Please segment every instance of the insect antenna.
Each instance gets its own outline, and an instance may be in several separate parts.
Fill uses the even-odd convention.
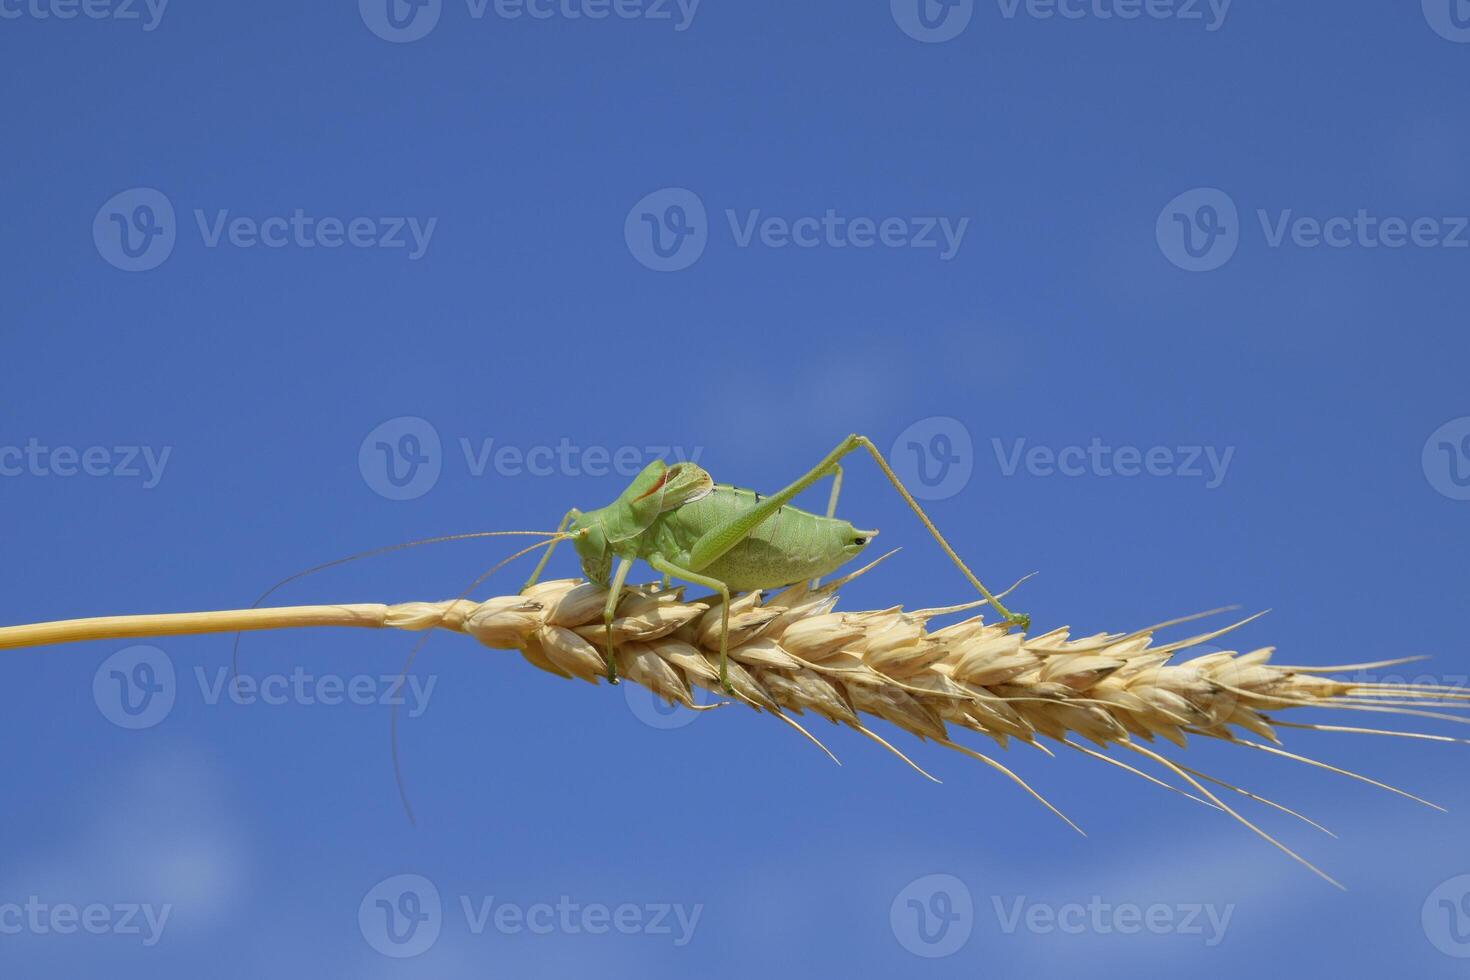
[[[538,542],[514,553],[479,575],[452,601],[444,604],[444,608],[435,623],[428,626],[410,650],[398,676],[398,690],[406,681],[407,675],[414,661],[432,634],[433,627],[442,622],[457,601],[465,598],[491,576],[515,560],[541,547],[546,547],[571,536],[564,533],[552,533],[548,540]],[[400,699],[395,698],[390,710],[390,751],[396,787],[403,807],[411,825],[416,827],[417,823],[402,774],[398,745],[398,711]],[[541,532],[488,532],[505,534],[518,533],[545,533]]]
[[[316,565],[297,572],[280,580],[261,593],[248,608],[256,608],[279,589],[290,583],[318,572],[359,560],[428,544],[501,536],[541,536],[555,538],[559,532],[509,530],[470,532],[438,536],[383,546]],[[236,632],[232,641],[231,664],[232,677],[238,677],[238,649],[242,634]]]

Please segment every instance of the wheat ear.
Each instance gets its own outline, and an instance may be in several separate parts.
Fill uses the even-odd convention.
[[[834,611],[837,589],[862,571],[821,587],[792,586],[764,601],[760,592],[734,598],[730,612],[730,675],[736,701],[782,720],[827,751],[792,715],[815,715],[871,738],[925,776],[930,775],[867,725],[873,717],[983,762],[1013,780],[1075,829],[1076,825],[1005,765],[951,738],[951,728],[969,729],[1005,747],[1013,739],[1051,754],[1042,739],[1053,740],[1225,812],[1334,885],[1338,882],[1244,818],[1204,785],[1209,782],[1322,827],[1286,807],[1172,761],[1143,744],[1160,739],[1184,747],[1190,735],[1218,738],[1343,774],[1434,807],[1427,801],[1381,782],[1279,749],[1278,727],[1461,741],[1440,735],[1276,721],[1273,712],[1298,707],[1332,708],[1467,720],[1441,711],[1467,707],[1470,693],[1446,685],[1359,683],[1331,678],[1328,673],[1396,665],[1406,660],[1327,667],[1295,667],[1270,664],[1272,649],[1210,652],[1176,663],[1173,657],[1249,622],[1157,645],[1154,632],[1199,617],[1189,617],[1130,632],[1072,637],[1064,627],[1028,637],[974,617],[931,631],[930,620],[980,604],[923,610]],[[306,626],[347,626],[417,630],[441,628],[469,634],[490,648],[518,650],[527,661],[548,673],[598,684],[604,679],[604,588],[574,579],[536,584],[517,596],[394,604],[324,605],[85,619],[0,628],[0,650],[68,642]],[[612,624],[620,675],[667,701],[696,709],[695,688],[720,693],[717,660],[721,617],[716,598],[685,600],[682,589],[626,588]],[[1073,734],[1103,749],[1118,746],[1156,764],[1196,792],[1188,792],[1073,740]],[[1271,745],[1240,737],[1234,729],[1250,732]]]

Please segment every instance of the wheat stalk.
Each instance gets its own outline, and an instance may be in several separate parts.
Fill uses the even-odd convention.
[[[1320,668],[1271,664],[1272,649],[1210,652],[1176,663],[1174,657],[1251,621],[1166,643],[1154,643],[1155,631],[1201,617],[1188,617],[1130,632],[1072,637],[1065,627],[1029,637],[975,617],[932,630],[932,620],[982,603],[936,609],[836,612],[837,589],[868,568],[819,588],[797,584],[765,600],[758,591],[731,600],[730,677],[736,701],[781,720],[827,751],[793,716],[816,715],[873,739],[931,780],[928,773],[868,726],[873,717],[982,762],[1010,778],[1075,829],[1079,828],[1007,767],[951,737],[952,728],[968,729],[1006,747],[1013,738],[1049,754],[1044,737],[1224,811],[1335,886],[1339,883],[1240,815],[1204,784],[1220,786],[1325,828],[1279,804],[1172,761],[1147,745],[1159,738],[1184,748],[1190,736],[1216,738],[1324,768],[1433,806],[1429,801],[1361,775],[1281,749],[1277,728],[1300,728],[1462,742],[1447,736],[1279,721],[1273,712],[1302,706],[1417,715],[1459,721],[1467,719],[1423,708],[1464,708],[1470,694],[1446,685],[1359,683],[1327,677],[1332,672],[1386,667],[1417,658]],[[515,595],[485,600],[308,606],[89,619],[0,628],[0,650],[72,641],[325,625],[423,630],[441,628],[466,633],[490,648],[518,650],[529,663],[557,676],[599,683],[606,675],[603,587],[569,579],[544,582]],[[669,702],[700,711],[695,688],[720,693],[718,663],[720,612],[717,597],[686,600],[682,590],[650,585],[625,589],[611,627],[620,675]],[[1186,792],[1098,750],[1118,746],[1157,764],[1199,794]]]

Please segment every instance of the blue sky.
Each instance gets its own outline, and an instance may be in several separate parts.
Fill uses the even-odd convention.
[[[568,507],[605,504],[652,453],[694,455],[721,480],[772,491],[806,470],[849,431],[869,434],[930,499],[931,515],[992,585],[1039,570],[1014,599],[1043,629],[1122,630],[1228,603],[1272,611],[1231,642],[1307,664],[1431,654],[1424,676],[1464,683],[1470,435],[1465,318],[1470,4],[1192,2],[750,3],[568,0],[207,4],[0,0],[2,385],[0,475],[6,578],[0,621],[243,605],[290,571],[382,544],[456,531],[551,527]],[[563,682],[461,637],[436,636],[416,664],[420,713],[403,724],[403,758],[421,825],[409,827],[392,786],[383,690],[413,638],[347,630],[247,636],[241,669],[267,693],[237,704],[218,692],[229,639],[200,637],[11,654],[0,906],[45,905],[40,922],[0,934],[4,974],[410,977],[792,975],[959,977],[1149,971],[1460,975],[1470,936],[1465,747],[1293,731],[1291,748],[1395,781],[1450,808],[1447,816],[1292,763],[1224,745],[1193,746],[1183,758],[1324,821],[1337,841],[1260,808],[1246,811],[1347,884],[1336,892],[1228,820],[1090,760],[1011,750],[1005,758],[1090,832],[1083,840],[978,763],[893,735],[945,781],[934,787],[856,736],[831,732],[840,768],[772,721],[735,709],[670,719],[618,690]],[[904,550],[844,593],[842,608],[925,607],[968,598],[962,581],[867,460],[848,465],[841,513]],[[283,590],[281,602],[443,599],[511,549],[495,539],[434,546],[334,569]],[[409,959],[378,953],[371,923],[402,874],[431,883],[441,905],[434,942]],[[107,705],[115,670],[170,694],[138,715]],[[55,907],[97,916],[101,936],[50,928]],[[1126,932],[1118,909],[1156,907],[1170,926]],[[622,909],[627,930],[588,931],[579,919]]]

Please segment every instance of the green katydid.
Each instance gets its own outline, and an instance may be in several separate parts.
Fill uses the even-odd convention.
[[[727,693],[731,693],[728,671],[728,623],[730,593],[780,587],[826,575],[859,554],[878,532],[861,530],[834,516],[842,482],[841,459],[860,448],[869,452],[889,481],[967,579],[1008,623],[1028,628],[1029,616],[1009,612],[964,564],[870,440],[856,433],[847,437],[809,471],[770,497],[713,481],[709,473],[691,463],[650,463],[610,505],[591,511],[569,510],[526,586],[535,584],[559,540],[572,539],[587,580],[609,588],[604,614],[608,681],[618,682],[612,627],[614,612],[634,561],[642,560],[662,575],[715,590],[722,600],[720,680]],[[833,480],[826,517],[810,513],[788,505],[798,494],[829,474]]]

